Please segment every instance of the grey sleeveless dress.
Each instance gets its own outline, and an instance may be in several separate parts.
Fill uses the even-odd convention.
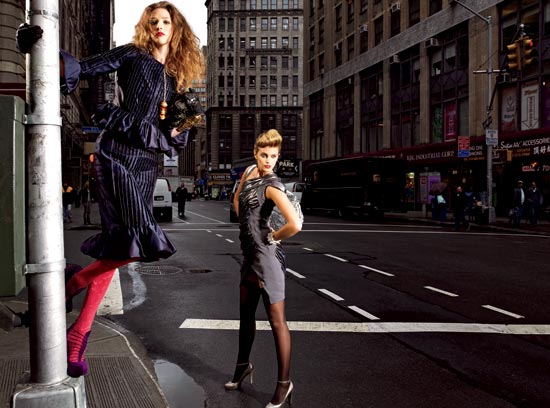
[[[252,273],[256,274],[268,296],[271,305],[285,299],[285,275],[286,271],[284,250],[280,244],[269,244],[266,237],[270,231],[269,218],[275,205],[272,200],[266,199],[265,192],[267,187],[271,186],[285,192],[284,185],[275,174],[271,173],[261,177],[254,178],[244,181],[239,197],[239,221],[241,249],[244,257],[241,273],[241,281],[246,279]]]

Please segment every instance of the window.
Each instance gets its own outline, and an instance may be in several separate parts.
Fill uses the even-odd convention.
[[[430,0],[430,15],[432,15],[442,10],[442,0]]]
[[[292,21],[293,26],[292,27],[293,30],[299,30],[299,19],[298,17],[294,17]]]
[[[400,33],[401,13],[400,9],[396,11],[392,11],[391,13],[390,30],[390,36],[392,37]]]
[[[256,18],[250,18],[249,21],[249,30],[254,31],[256,31]]]
[[[368,0],[360,0],[361,11],[361,14],[365,14],[367,12],[368,8]]]
[[[353,22],[354,18],[354,1],[348,1],[347,4],[347,22],[349,23]]]
[[[294,69],[298,69],[299,67],[299,58],[297,56],[293,56],[292,58],[293,64],[292,68]]]
[[[249,106],[251,107],[255,107],[256,105],[256,96],[254,95],[249,95]]]
[[[282,0],[282,8],[285,9],[289,9],[289,0]]]
[[[256,49],[256,39],[255,37],[251,37],[250,39],[249,37],[249,42],[250,48],[254,49],[255,47]]]
[[[225,86],[225,79],[224,75],[219,75],[218,80],[218,85],[220,88],[224,88]]]
[[[245,49],[246,47],[246,38],[242,37],[241,36],[239,43],[240,50],[241,49]]]
[[[227,6],[228,4],[228,10],[234,10],[235,6],[234,8],[234,0],[228,0]]]
[[[342,28],[342,7],[340,3],[335,9],[335,28],[337,32],[341,30]]]
[[[256,77],[255,75],[251,75],[250,77],[249,75],[249,87],[251,88],[255,88],[256,86]]]
[[[228,40],[227,49],[229,50],[233,50],[234,48],[234,39],[233,37],[229,37]]]
[[[409,3],[409,27],[411,27],[420,22],[420,0],[410,0]]]
[[[268,66],[267,64],[268,62],[268,57],[264,55],[264,56],[259,57],[261,58],[261,70],[267,70]]]
[[[266,37],[262,37],[261,40],[261,48],[263,49],[267,49],[268,47],[268,38]]]
[[[277,47],[277,38],[275,37],[271,37],[270,40],[270,48],[272,49],[276,49]]]
[[[257,0],[250,0],[250,9],[252,10],[256,10],[257,8]]]
[[[281,98],[281,105],[285,107],[288,106],[289,100],[289,96],[287,95],[282,95]]]
[[[220,68],[224,68],[225,66],[225,57],[221,56],[218,59],[218,67]]]
[[[282,37],[282,48],[288,48],[289,44],[289,37]]]
[[[246,26],[247,28],[246,22],[246,18],[240,18],[240,30],[242,31],[246,31]]]
[[[219,40],[219,50],[225,50],[225,39],[224,37],[220,37]]]
[[[289,67],[289,57],[287,56],[282,56],[281,63],[282,68],[284,69],[288,69]]]
[[[277,56],[270,56],[270,68],[272,69],[276,69],[277,67]]]
[[[227,23],[227,29],[229,32],[233,32],[234,30],[234,18],[228,18]]]
[[[271,8],[272,10],[276,10],[277,8],[277,0],[271,0]]]
[[[288,75],[283,75],[281,78],[281,87],[287,89],[289,86],[289,79]]]
[[[299,9],[299,0],[292,0],[293,8],[294,9]]]
[[[242,10],[246,10],[246,0],[240,0],[240,9]]]
[[[261,95],[261,107],[266,107],[268,106],[268,102],[267,95]]]
[[[319,33],[318,37],[319,45],[322,45],[324,42],[324,19],[320,19],[319,21],[318,28],[318,33]]]
[[[239,85],[242,89],[243,88],[246,86],[246,76],[244,75],[240,75]]]
[[[220,32],[224,32],[225,30],[225,18],[219,18],[219,30]]]
[[[256,56],[251,56],[249,59],[249,68],[254,69],[256,69]]]
[[[261,78],[261,89],[267,89],[267,75],[262,75]]]
[[[229,88],[233,88],[234,86],[234,77],[231,75],[230,74],[227,78],[227,87]]]
[[[287,31],[289,30],[289,18],[287,17],[283,17],[282,20],[282,30]]]
[[[267,10],[268,8],[268,0],[261,0],[261,9],[263,10]]]
[[[277,88],[277,76],[275,75],[271,75],[270,78],[270,88]]]
[[[298,80],[298,75],[293,75],[292,80],[292,86],[293,88],[298,89],[299,85]]]
[[[347,39],[348,58],[348,61],[352,60],[354,56],[354,35],[350,35]]]
[[[264,31],[268,30],[268,18],[261,18],[261,30]]]
[[[375,20],[374,21],[375,31],[374,35],[374,39],[375,45],[379,45],[382,42],[383,38],[383,15]]]
[[[277,106],[277,99],[276,95],[270,95],[270,106],[275,107],[273,106]]]
[[[298,103],[298,95],[292,95],[292,106],[299,106]]]
[[[245,95],[240,95],[239,98],[239,102],[240,106],[244,107],[245,105]]]
[[[234,58],[233,56],[229,56],[228,58],[227,56],[227,65],[229,69],[233,69],[234,65]]]
[[[298,37],[293,37],[293,44],[292,48],[296,49],[300,48],[299,44],[299,40]]]

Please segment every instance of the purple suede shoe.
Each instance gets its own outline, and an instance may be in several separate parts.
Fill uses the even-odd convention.
[[[76,331],[70,332],[73,326],[71,326],[67,331],[67,358],[69,358],[71,346],[79,347],[78,361],[74,362],[68,361],[67,364],[67,374],[71,377],[76,378],[87,374],[88,370],[88,367],[86,362],[83,358],[84,353],[87,345],[88,339],[90,335],[90,331],[83,335]]]

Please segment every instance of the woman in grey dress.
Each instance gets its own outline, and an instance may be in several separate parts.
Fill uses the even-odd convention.
[[[262,134],[257,138],[254,149],[254,154],[257,164],[249,167],[244,173],[234,199],[235,208],[239,218],[240,239],[243,256],[240,285],[240,313],[239,350],[233,379],[224,385],[227,390],[239,389],[244,379],[249,375],[252,383],[253,368],[249,358],[255,335],[255,313],[261,296],[268,316],[275,342],[278,365],[278,376],[276,388],[271,401],[265,408],[280,407],[292,396],[293,385],[290,379],[290,365],[291,345],[290,334],[285,317],[285,256],[280,241],[290,237],[301,231],[301,220],[286,195],[284,186],[273,171],[279,156],[283,137],[273,129]],[[276,205],[288,222],[276,231],[270,227],[269,218]]]
[[[161,1],[147,6],[135,28],[134,42],[79,61],[67,53],[62,51],[61,69],[63,93],[71,93],[78,85],[79,80],[115,72],[117,76],[117,98],[100,109],[94,118],[103,129],[96,142],[94,158],[102,232],[86,240],[81,247],[82,252],[98,260],[70,276],[66,286],[66,299],[68,311],[72,308],[72,298],[84,289],[88,289],[83,306],[75,322],[67,331],[68,374],[73,377],[84,375],[88,370],[84,354],[93,321],[98,307],[109,285],[115,269],[133,261],[151,261],[172,256],[175,248],[153,218],[152,212],[153,194],[156,181],[158,153],[164,153],[173,156],[187,144],[188,129],[172,128],[166,114],[169,104],[191,84],[192,79],[198,78],[202,69],[202,56],[198,39],[181,13],[172,3]],[[32,42],[40,38],[42,30],[37,26],[27,27],[27,31],[36,34],[28,41]],[[17,33],[21,51],[25,33],[24,29]]]

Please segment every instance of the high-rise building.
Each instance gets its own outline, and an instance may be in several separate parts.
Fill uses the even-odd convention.
[[[208,11],[208,56],[207,60],[208,92],[208,103],[206,132],[207,150],[206,169],[211,172],[226,173],[233,169],[233,179],[252,157],[255,138],[263,131],[274,128],[283,135],[282,158],[297,161],[302,159],[302,70],[302,37],[303,17],[302,0],[208,0],[206,4]]]
[[[489,0],[400,0],[305,0],[304,7],[304,162],[354,156],[387,156],[406,160],[407,167],[405,196],[409,207],[419,209],[430,201],[426,183],[437,178],[448,184],[449,192],[460,183],[471,189],[487,204],[491,185],[493,202],[501,215],[508,212],[516,179],[533,180],[546,187],[546,194],[550,194],[550,142],[545,135],[550,125],[548,90],[550,81],[550,56],[545,47],[550,37],[550,0],[515,1]],[[526,37],[532,41],[520,50],[519,70],[506,63],[506,46]],[[486,130],[498,135],[491,159],[487,162]],[[525,52],[529,47],[535,50],[529,59]]]

